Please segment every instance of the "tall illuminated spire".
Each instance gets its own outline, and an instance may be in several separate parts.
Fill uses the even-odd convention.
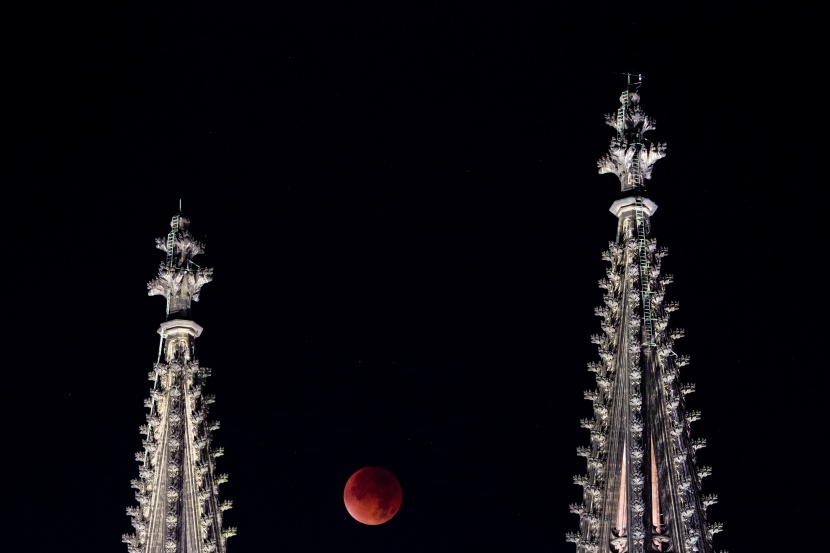
[[[580,421],[582,426],[590,431],[590,446],[577,448],[577,453],[587,459],[587,474],[573,478],[583,489],[583,503],[571,506],[571,511],[579,515],[579,533],[568,533],[567,540],[576,544],[577,553],[637,553],[649,551],[688,553],[712,553],[712,537],[723,525],[707,521],[706,510],[717,498],[701,494],[701,480],[712,471],[707,467],[697,467],[696,453],[706,442],[691,436],[690,425],[700,414],[686,410],[685,396],[694,390],[694,385],[680,383],[680,368],[688,364],[688,358],[675,354],[674,341],[685,334],[682,330],[668,328],[669,313],[677,309],[676,303],[665,301],[665,289],[673,277],[661,274],[661,259],[668,253],[651,238],[650,219],[658,206],[644,195],[646,178],[650,180],[654,163],[665,155],[665,145],[652,143],[642,135],[655,127],[655,121],[645,114],[639,104],[640,78],[629,75],[627,88],[621,93],[619,109],[605,119],[617,131],[608,151],[598,162],[599,173],[614,173],[621,182],[621,197],[609,209],[618,219],[616,239],[601,257],[611,265],[599,286],[605,290],[604,305],[594,311],[602,320],[602,334],[594,335],[591,341],[598,346],[600,361],[587,365],[596,377],[597,388],[584,394],[593,404],[594,417]]]
[[[191,319],[191,303],[199,300],[200,289],[212,280],[213,269],[199,267],[192,259],[204,251],[203,245],[193,238],[189,230],[189,220],[180,212],[172,218],[170,233],[156,240],[157,247],[166,253],[166,261],[160,265],[158,276],[148,283],[149,296],[164,296],[167,305],[165,322],[159,327],[160,341],[158,359],[149,375],[153,385],[145,405],[149,410],[146,424],[140,427],[144,448],[135,455],[139,465],[139,478],[132,481],[138,506],[127,508],[135,533],[122,536],[129,553],[226,553],[226,538],[235,534],[235,529],[222,527],[223,512],[232,506],[229,501],[219,503],[218,488],[228,477],[215,474],[215,460],[224,450],[212,446],[212,431],[218,428],[218,422],[207,422],[208,407],[214,397],[202,395],[202,388],[211,370],[201,366],[196,358],[194,346],[203,329]]]

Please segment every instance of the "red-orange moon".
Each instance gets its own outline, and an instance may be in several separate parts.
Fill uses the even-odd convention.
[[[381,467],[366,467],[357,471],[348,479],[344,491],[344,502],[347,510],[354,519],[364,524],[371,525],[378,525],[387,522],[398,512],[402,499],[402,491],[399,483],[393,474]]]

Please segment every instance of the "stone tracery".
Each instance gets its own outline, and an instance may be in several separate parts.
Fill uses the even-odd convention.
[[[160,265],[157,277],[148,283],[148,295],[165,297],[168,317],[158,330],[161,337],[160,358],[148,376],[154,384],[144,405],[151,410],[139,431],[147,438],[143,441],[144,449],[135,455],[140,464],[139,479],[133,481],[139,506],[126,509],[137,532],[123,537],[129,553],[225,553],[227,538],[235,534],[235,528],[223,528],[223,512],[232,506],[230,502],[218,503],[218,484],[228,481],[226,476],[214,478],[215,458],[223,454],[223,450],[212,446],[212,432],[218,428],[218,423],[205,424],[208,405],[213,402],[212,396],[202,396],[201,390],[210,371],[200,365],[194,355],[193,343],[203,329],[191,319],[191,303],[199,299],[201,288],[212,280],[213,269],[199,267],[192,259],[204,251],[204,246],[190,235],[188,219],[178,214],[171,222],[171,231],[166,238],[156,239],[156,247],[167,254],[167,262]]]
[[[712,553],[712,535],[722,529],[720,524],[707,522],[706,510],[717,498],[700,495],[701,479],[712,471],[706,467],[696,467],[696,452],[705,445],[705,440],[690,438],[690,423],[699,419],[699,413],[686,410],[686,396],[694,390],[694,385],[679,382],[679,368],[689,363],[687,357],[675,354],[675,341],[685,335],[684,330],[668,328],[669,314],[677,309],[677,302],[664,302],[665,288],[673,278],[662,274],[661,261],[667,252],[650,237],[650,218],[658,207],[644,195],[645,181],[651,178],[654,164],[665,155],[665,144],[648,141],[642,134],[655,128],[655,121],[640,108],[639,83],[633,83],[621,94],[621,108],[604,119],[618,131],[607,152],[598,162],[599,174],[612,173],[620,179],[622,196],[610,209],[618,218],[617,238],[601,256],[610,266],[599,286],[604,290],[603,306],[595,309],[604,334],[592,336],[601,362],[589,363],[588,369],[595,375],[597,389],[584,392],[584,397],[593,403],[594,417],[579,424],[590,431],[590,447],[579,447],[578,454],[587,459],[587,474],[575,477],[573,482],[583,487],[583,503],[570,508],[580,517],[579,532],[568,533],[566,539],[576,545],[577,553],[627,553],[651,551],[682,553]]]

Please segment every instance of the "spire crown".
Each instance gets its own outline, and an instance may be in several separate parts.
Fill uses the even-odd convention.
[[[666,145],[662,143],[653,143],[642,135],[656,128],[656,121],[645,113],[640,104],[639,88],[642,82],[631,83],[629,74],[629,83],[620,96],[620,106],[616,112],[605,116],[606,123],[617,131],[617,136],[612,139],[608,152],[597,163],[600,174],[613,173],[620,179],[622,194],[645,192],[645,180],[650,179],[654,163],[665,156]]]
[[[194,238],[189,230],[190,220],[180,213],[172,217],[170,224],[171,229],[167,236],[156,239],[156,247],[167,254],[166,261],[161,264],[158,276],[148,283],[148,295],[158,295],[167,298],[167,313],[177,318],[190,319],[191,301],[198,301],[202,286],[212,281],[213,268],[202,268],[191,260],[194,256],[204,252],[204,245]]]
[[[180,213],[172,217],[170,224],[171,229],[166,237],[156,238],[156,247],[161,250],[167,253],[167,265],[173,267],[189,269],[194,265],[192,258],[199,254],[204,253],[205,249],[204,244],[194,238],[189,229],[190,225],[190,219]]]

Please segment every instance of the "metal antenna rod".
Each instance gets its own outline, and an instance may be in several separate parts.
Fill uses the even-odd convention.
[[[630,87],[632,84],[632,77],[637,77],[637,85],[641,84],[643,79],[643,75],[638,73],[639,74],[624,72],[618,72],[614,74],[622,75],[627,77],[627,85]]]

